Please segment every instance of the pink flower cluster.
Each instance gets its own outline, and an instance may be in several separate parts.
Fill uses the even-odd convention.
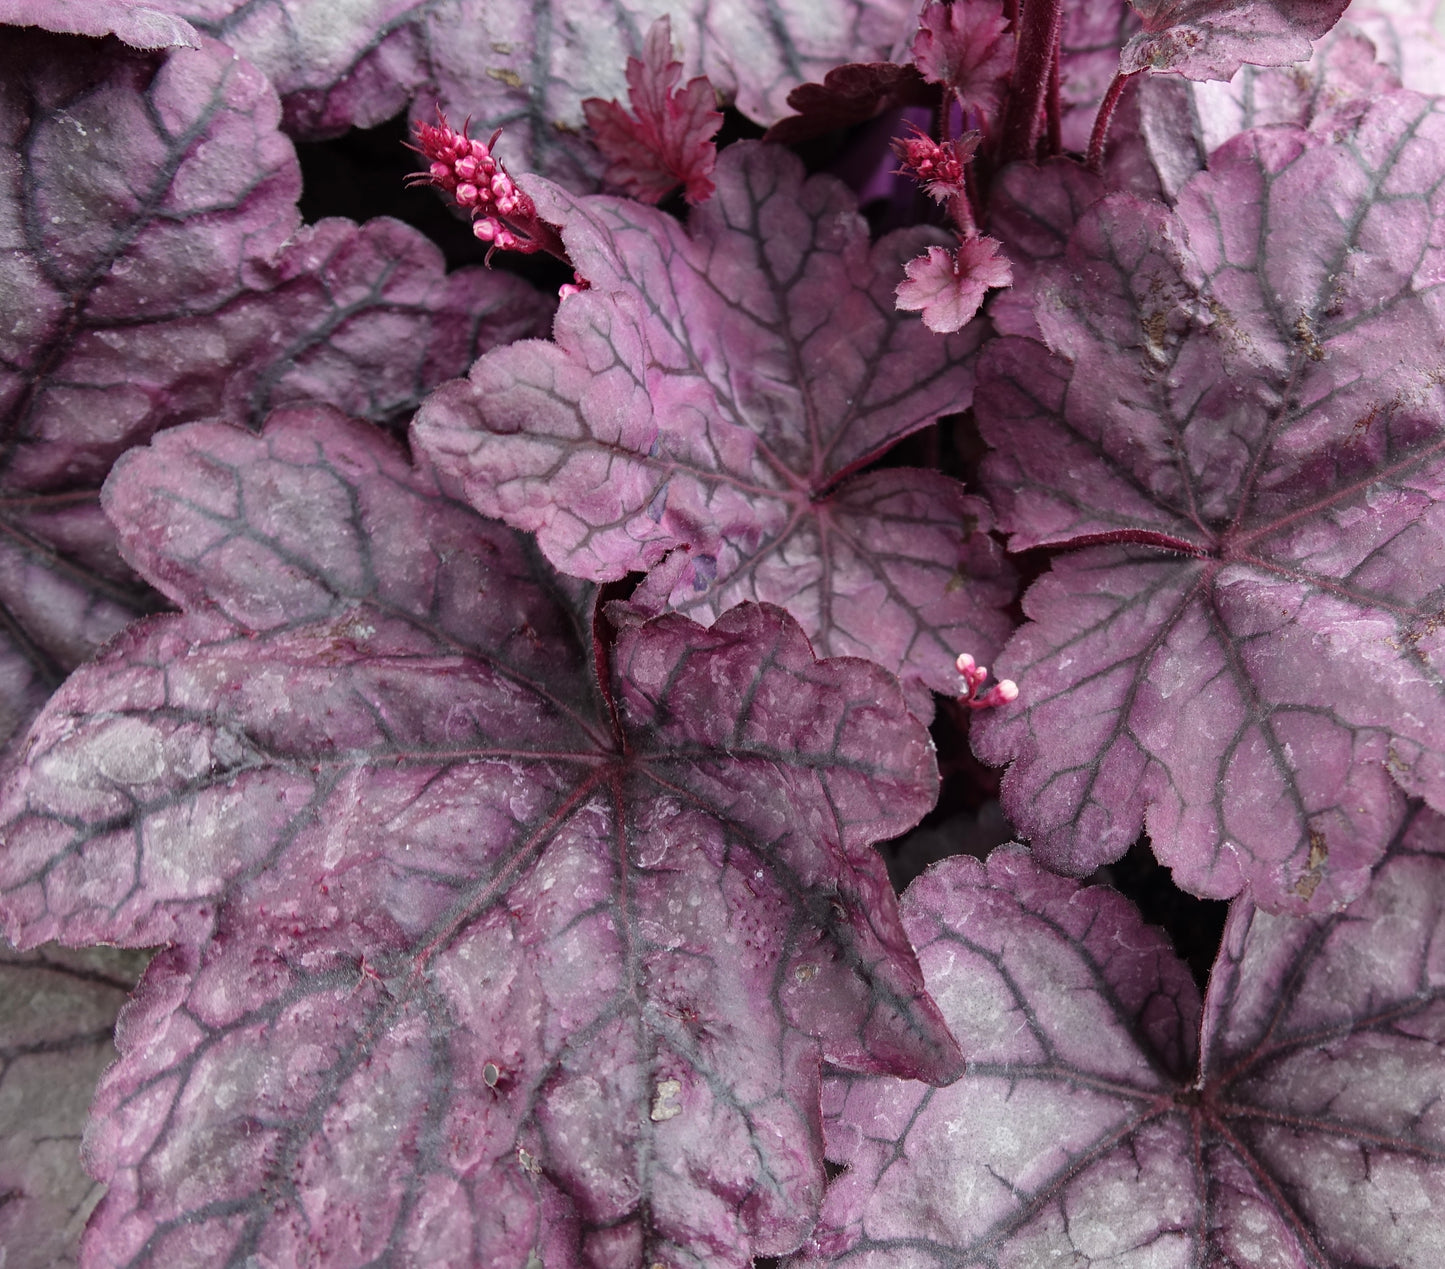
[[[1011,703],[1018,698],[1018,687],[1012,680],[1004,679],[981,694],[979,690],[988,679],[988,668],[977,664],[971,654],[963,653],[956,658],[956,666],[965,683],[965,690],[958,699],[974,709],[986,709]]]
[[[915,178],[930,197],[941,204],[951,198],[966,198],[965,171],[979,144],[979,134],[975,132],[940,144],[914,124],[912,137],[894,138],[892,147],[902,163],[901,172]]]
[[[414,148],[430,162],[427,171],[415,174],[413,183],[433,185],[450,195],[458,205],[471,213],[474,236],[496,248],[524,253],[558,249],[555,232],[539,219],[531,198],[519,188],[492,152],[502,129],[495,130],[487,142],[468,138],[465,124],[460,133],[452,129],[439,109],[437,125],[418,121],[414,128],[418,144]]]

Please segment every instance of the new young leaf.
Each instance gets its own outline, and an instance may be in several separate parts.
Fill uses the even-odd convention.
[[[898,440],[969,399],[976,327],[941,339],[893,308],[904,262],[933,239],[925,229],[890,235],[872,246],[848,191],[827,177],[804,180],[800,163],[778,147],[737,144],[718,158],[716,196],[693,213],[687,230],[662,213],[611,198],[573,199],[552,186],[536,193],[542,215],[560,225],[570,254],[592,289],[563,301],[553,343],[516,343],[480,359],[468,379],[436,391],[417,415],[414,439],[446,472],[459,478],[476,508],[536,534],[544,553],[565,572],[598,581],[654,570],[633,599],[634,612],[680,611],[709,622],[735,602],[754,599],[786,605],[823,654],[868,655],[914,683],[917,708],[931,709],[925,689],[958,690],[953,658],[961,649],[989,655],[1008,626],[1000,610],[1011,594],[1010,576],[989,541],[987,509],[942,475],[885,473],[848,479]]]

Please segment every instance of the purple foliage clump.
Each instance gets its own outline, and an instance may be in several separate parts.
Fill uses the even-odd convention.
[[[0,1261],[6,1269],[717,1268],[736,1266],[1418,1269],[1445,1263],[1445,982],[1445,117],[1445,20],[1431,0],[868,0],[674,7],[0,0],[0,1126]]]

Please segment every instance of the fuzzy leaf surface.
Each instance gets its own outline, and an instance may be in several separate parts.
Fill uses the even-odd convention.
[[[928,983],[965,1050],[969,1072],[949,1088],[839,1075],[824,1081],[828,1156],[848,1168],[828,1188],[822,1223],[795,1265],[912,1269],[940,1266],[1068,1264],[1078,1269],[1225,1269],[1237,1266],[1348,1266],[1363,1269],[1435,1264],[1445,1252],[1445,1115],[1445,979],[1437,949],[1445,928],[1445,824],[1426,810],[1393,843],[1369,891],[1344,912],[1305,920],[1268,914],[1237,900],[1210,983],[1201,1042],[1199,996],[1185,965],[1122,895],[1049,874],[1020,848],[1000,848],[985,865],[963,856],[947,859],[914,882],[902,904]]]
[[[112,35],[133,48],[199,47],[199,35],[189,23],[166,10],[132,0],[0,0],[0,25],[33,26],[55,33],[100,37]]]
[[[922,689],[957,690],[956,652],[995,647],[1008,626],[999,609],[1011,595],[1008,570],[989,543],[987,507],[944,478],[921,476],[904,490],[896,477],[848,479],[898,440],[969,400],[977,327],[940,338],[894,308],[894,291],[906,261],[936,239],[927,229],[891,234],[872,246],[851,194],[832,178],[804,178],[800,162],[776,146],[738,144],[719,155],[715,198],[692,213],[687,229],[655,210],[609,198],[574,199],[555,188],[536,194],[543,215],[560,225],[570,253],[593,289],[563,302],[553,343],[518,343],[481,358],[466,381],[443,386],[423,405],[413,429],[415,443],[463,486],[476,508],[536,534],[543,551],[564,572],[598,581],[654,570],[632,600],[637,612],[679,611],[707,622],[742,598],[787,606],[823,654],[866,654]]]
[[[956,1049],[925,994],[874,842],[914,823],[936,795],[931,745],[889,675],[862,660],[817,662],[797,626],[777,608],[740,607],[706,631],[675,615],[624,633],[610,651],[609,698],[590,685],[585,635],[527,542],[447,497],[375,430],[315,407],[275,414],[262,437],[214,423],[171,430],[125,458],[105,499],[135,566],[187,612],[135,625],[53,698],[3,799],[0,912],[16,940],[174,942],[152,965],[124,1025],[89,1140],[89,1163],[111,1187],[87,1234],[94,1264],[210,1266],[255,1255],[278,1263],[497,1264],[738,1264],[797,1245],[814,1217],[823,1185],[816,1104],[819,1059],[948,1079],[958,1074]]]
[[[21,954],[0,941],[0,1247],[4,1248],[6,1269],[74,1269],[84,1222],[103,1191],[81,1167],[81,1139],[97,1081],[116,1056],[111,1038],[116,1016],[148,960],[147,953],[113,948],[66,949],[50,946]]]
[[[120,51],[87,41],[8,30],[0,54],[0,130],[12,161],[0,176],[0,290],[14,300],[0,343],[0,744],[17,733],[67,671],[156,600],[116,558],[113,533],[95,505],[98,487],[118,454],[164,427],[212,415],[255,427],[275,405],[301,399],[326,401],[382,424],[406,415],[431,386],[465,368],[483,347],[537,330],[550,305],[521,281],[474,268],[446,276],[439,251],[396,220],[375,220],[361,227],[339,218],[301,229],[295,203],[301,184],[292,146],[279,132],[276,96],[257,71],[215,44],[165,57]]]
[[[1119,61],[1124,73],[1145,70],[1174,72],[1193,79],[1229,79],[1243,64],[1284,65],[1308,59],[1312,41],[1329,31],[1345,10],[1350,0],[1130,0],[1144,27],[1124,48]]]
[[[584,98],[622,98],[627,59],[641,55],[646,33],[656,19],[669,14],[687,78],[706,75],[723,99],[764,126],[787,114],[787,93],[842,63],[886,58],[904,34],[916,6],[904,0],[729,0],[725,3],[588,3],[559,8],[474,0],[370,0],[341,7],[294,0],[258,5],[229,0],[192,0],[177,6],[198,28],[222,39],[262,68],[278,86],[285,103],[288,129],[309,136],[334,135],[351,126],[372,127],[413,103],[413,112],[430,116],[435,102],[456,119],[471,115],[489,128],[507,127],[500,154],[512,172],[530,169],[582,191],[594,190],[604,164],[582,135]]]
[[[972,738],[985,761],[1013,764],[1002,790],[1006,811],[1049,864],[1080,875],[1121,854],[1145,827],[1180,885],[1204,896],[1228,897],[1247,887],[1270,910],[1319,911],[1353,899],[1400,822],[1406,793],[1445,806],[1445,699],[1440,672],[1445,563],[1445,426],[1440,329],[1442,118],[1434,102],[1402,92],[1377,100],[1345,143],[1284,126],[1233,139],[1184,190],[1175,211],[1116,195],[1087,211],[1051,279],[1034,279],[1035,315],[1056,356],[1030,340],[1000,340],[984,365],[976,408],[993,452],[983,474],[1013,546],[1072,545],[1024,601],[1029,618],[995,666],[1021,686],[1018,704],[980,719]]]

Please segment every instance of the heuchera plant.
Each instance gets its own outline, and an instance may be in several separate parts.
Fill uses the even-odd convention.
[[[0,923],[0,1266],[180,1269],[906,1267],[1429,1269],[1445,1263],[1445,56],[1432,3],[1307,0],[815,0],[799,5],[349,5],[0,0]],[[448,249],[321,173],[402,110],[414,155],[393,144],[390,210],[422,223],[439,196],[458,218]]]

